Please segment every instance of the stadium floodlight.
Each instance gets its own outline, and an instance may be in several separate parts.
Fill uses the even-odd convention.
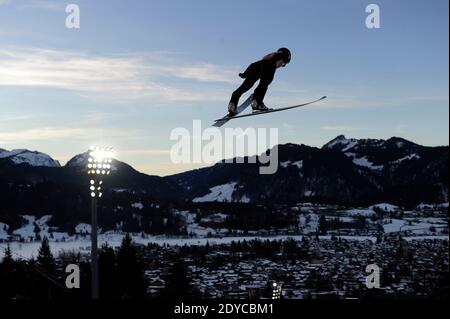
[[[274,281],[271,286],[272,294],[271,298],[274,299],[281,299],[282,291],[282,284]]]
[[[89,154],[88,162],[87,167],[88,171],[87,172],[91,177],[89,190],[92,198],[98,197],[98,198],[102,197],[102,180],[103,176],[110,174],[111,170],[111,166],[113,154],[113,148],[109,147],[91,147]]]
[[[92,217],[91,226],[91,266],[92,274],[91,278],[92,299],[99,299],[99,286],[98,263],[98,249],[97,230],[98,226],[97,215],[97,200],[102,197],[102,190],[103,178],[111,173],[111,166],[113,155],[113,148],[109,147],[93,147],[90,148],[87,167],[87,172],[90,177],[89,186],[89,190],[91,198],[91,219]]]

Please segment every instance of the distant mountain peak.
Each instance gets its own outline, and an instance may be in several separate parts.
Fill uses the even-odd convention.
[[[419,146],[419,145],[412,142],[403,138],[397,137],[392,137],[386,141],[386,144],[393,145],[394,145],[399,148],[408,147],[413,147],[415,148]]]
[[[65,167],[70,167],[80,169],[86,169],[88,164],[89,155],[89,151],[86,151],[86,152],[79,154],[76,155],[69,160],[65,165]],[[129,166],[128,164],[122,163],[114,159],[112,159],[111,167],[111,171],[117,171],[118,167],[118,166],[123,165],[121,166],[125,165]]]
[[[352,139],[347,139],[344,135],[340,135],[335,138],[329,142],[325,144],[322,148],[323,149],[336,150],[340,150],[344,152],[349,150],[354,147],[359,143],[359,140],[351,138]]]
[[[340,135],[335,138],[324,145],[321,149],[338,150],[344,152],[355,151],[353,150],[364,148],[386,148],[386,147],[399,149],[404,148],[416,148],[420,146],[403,138],[397,137],[392,137],[387,140],[369,138],[365,139],[347,138],[343,135]]]
[[[11,160],[15,164],[26,164],[31,166],[40,167],[61,167],[59,161],[55,160],[48,155],[37,151],[32,151],[25,149],[16,149],[9,151],[4,149],[0,149],[0,158],[5,158]]]
[[[87,165],[88,161],[88,156],[89,156],[88,152],[83,152],[85,153],[78,154],[71,158],[65,165],[65,167],[84,167]]]

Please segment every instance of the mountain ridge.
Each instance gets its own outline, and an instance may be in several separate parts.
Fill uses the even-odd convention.
[[[55,160],[50,156],[44,153],[36,151],[32,151],[25,149],[14,149],[10,151],[0,148],[0,158],[8,159],[15,164],[27,164],[32,166],[41,167],[61,167],[59,161]]]
[[[117,160],[113,160],[113,171],[108,182],[112,190],[117,189],[149,193],[157,199],[189,201],[207,198],[215,199],[210,193],[219,192],[218,198],[239,202],[290,203],[308,200],[320,200],[367,204],[390,200],[396,203],[414,203],[418,201],[444,202],[448,200],[448,146],[432,147],[422,146],[397,136],[386,140],[378,139],[348,139],[342,134],[320,147],[312,147],[307,145],[290,143],[278,145],[279,159],[278,171],[272,175],[258,175],[259,164],[245,163],[230,164],[219,162],[211,166],[163,177],[145,174],[137,171],[132,166]],[[84,185],[88,178],[83,172],[86,168],[88,152],[73,156],[64,166],[33,166],[26,162],[15,162],[5,155],[0,160],[0,178],[11,181],[23,181],[34,184],[51,183],[58,185]],[[39,157],[43,153],[26,151]],[[229,195],[223,196],[224,190]]]

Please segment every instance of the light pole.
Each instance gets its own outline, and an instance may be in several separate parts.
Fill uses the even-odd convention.
[[[87,172],[90,177],[89,187],[91,198],[91,279],[92,299],[99,299],[99,283],[98,260],[98,249],[97,230],[98,226],[97,211],[97,200],[102,197],[102,191],[103,177],[110,174],[111,170],[111,165],[113,153],[113,149],[108,147],[91,147],[89,154],[87,167],[88,171]]]

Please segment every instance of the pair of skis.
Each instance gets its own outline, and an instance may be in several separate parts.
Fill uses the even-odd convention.
[[[327,98],[327,96],[324,96],[319,99],[310,102],[297,105],[280,108],[265,110],[267,111],[254,111],[253,113],[238,115],[242,112],[251,104],[254,95],[250,95],[248,99],[237,108],[235,115],[231,116],[229,114],[220,119],[215,120],[215,123],[211,126],[217,127],[221,127],[229,121],[235,119],[264,114],[277,112],[297,108],[312,104]]]

